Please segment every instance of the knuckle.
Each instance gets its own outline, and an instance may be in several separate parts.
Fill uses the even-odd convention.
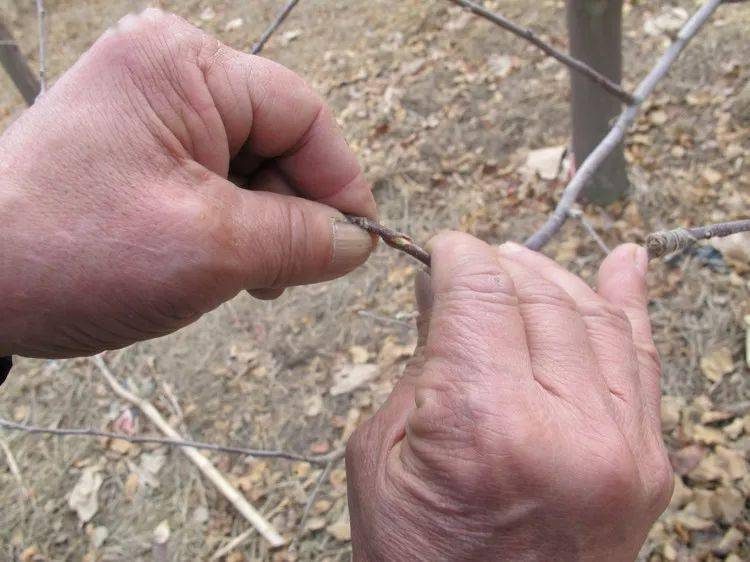
[[[648,369],[656,373],[661,373],[661,359],[658,351],[652,341],[648,342],[636,342],[635,346],[637,354],[641,363]]]
[[[592,462],[589,468],[592,472],[592,480],[598,484],[595,491],[595,496],[601,505],[605,506],[630,505],[638,495],[634,493],[639,480],[637,465],[635,460],[630,454],[620,453],[608,456],[607,460],[603,458],[598,462]]]
[[[283,197],[279,202],[278,208],[279,218],[273,222],[276,232],[272,235],[273,239],[269,241],[272,246],[275,240],[280,246],[274,251],[268,251],[270,263],[268,274],[269,287],[283,287],[299,272],[300,267],[311,265],[303,260],[304,254],[311,255],[306,244],[310,241],[308,219],[301,206]]]
[[[541,286],[527,286],[526,291],[518,294],[519,304],[522,306],[541,309],[551,312],[557,312],[561,311],[578,313],[578,308],[575,302],[566,292],[559,288],[550,284],[546,284]]]
[[[103,40],[98,42],[93,52],[111,66],[122,66],[141,77],[148,70],[159,74],[162,80],[165,69],[169,69],[167,62],[173,62],[177,54],[194,53],[196,58],[201,46],[201,38],[204,34],[181,18],[157,8],[148,8],[137,14],[129,14],[125,16],[103,36]]]
[[[584,319],[587,319],[602,325],[612,331],[628,335],[632,334],[632,327],[628,317],[624,310],[605,301],[598,301],[594,302],[589,302],[579,303],[578,307]]]
[[[484,267],[475,263],[467,263],[457,268],[453,274],[450,286],[439,292],[434,297],[444,300],[448,298],[455,303],[470,302],[475,302],[479,304],[514,306],[518,304],[512,280],[500,267],[492,264],[484,264]]]

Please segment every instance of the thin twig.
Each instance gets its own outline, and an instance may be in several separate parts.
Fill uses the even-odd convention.
[[[252,47],[251,54],[255,55],[259,53],[273,34],[280,26],[289,15],[296,5],[298,4],[299,0],[290,0],[263,34],[257,43]]]
[[[569,211],[578,198],[581,192],[606,158],[623,140],[629,127],[636,118],[643,100],[651,94],[659,82],[663,79],[686,46],[724,0],[708,0],[688,21],[679,32],[676,39],[664,53],[650,72],[639,85],[634,94],[636,102],[621,113],[613,127],[600,143],[589,155],[577,170],[574,176],[565,188],[556,208],[542,227],[526,240],[525,245],[534,250],[541,250],[559,230],[569,216]]]
[[[86,428],[49,428],[27,425],[0,418],[0,427],[10,430],[15,430],[33,434],[46,434],[60,436],[83,436],[114,439],[139,444],[156,444],[205,450],[250,456],[257,458],[276,458],[294,461],[301,461],[313,464],[325,465],[338,454],[338,451],[318,456],[309,456],[277,450],[266,450],[229,446],[186,440],[165,438],[153,436],[135,436]]]
[[[358,316],[369,318],[374,320],[380,322],[387,324],[394,324],[403,327],[408,328],[412,328],[412,324],[396,318],[389,317],[369,311],[365,310],[361,310],[357,312]]]
[[[414,242],[409,236],[384,226],[368,218],[364,217],[345,215],[350,222],[369,232],[377,235],[388,245],[413,257],[428,267],[430,267],[430,254]]]
[[[46,12],[43,0],[36,0],[37,15],[38,21],[39,45],[39,69],[40,95],[45,93],[47,89],[46,66]]]
[[[600,248],[605,254],[609,254],[611,250],[598,233],[590,222],[586,218],[582,210],[578,208],[574,208],[569,211],[570,216],[577,219],[588,233],[595,241]]]
[[[332,460],[325,467],[317,481],[315,486],[307,499],[298,527],[297,533],[292,544],[292,550],[296,548],[303,533],[304,533],[305,527],[309,513],[320,490],[324,481],[327,479],[336,461]]]
[[[179,448],[196,466],[203,474],[209,480],[215,485],[217,489],[260,534],[275,548],[284,545],[286,541],[266,518],[258,512],[236,488],[232,486],[215,466],[203,455],[197,449],[190,447]],[[173,440],[182,440],[179,434],[161,415],[151,403],[135,395],[122,386],[111,372],[101,356],[96,356],[91,359],[102,376],[116,394],[136,406],[165,434]]]
[[[655,232],[646,237],[646,246],[650,258],[658,258],[668,254],[688,248],[699,241],[717,237],[724,237],[743,232],[750,232],[750,218],[734,221],[714,224],[686,229],[682,228],[666,231]]]
[[[619,85],[584,62],[553,47],[539,38],[530,29],[521,27],[499,14],[491,12],[482,6],[470,0],[449,0],[452,2],[467,9],[473,13],[497,25],[519,37],[531,43],[553,58],[567,66],[571,69],[585,76],[628,105],[633,105],[636,101],[634,96],[627,92]]]
[[[15,40],[9,30],[0,19],[0,63],[10,77],[14,84],[21,94],[27,105],[31,105],[39,94],[40,88],[39,82],[35,74],[30,68],[26,59],[21,52]]]
[[[29,495],[28,491],[25,485],[17,463],[9,447],[5,441],[0,440],[0,447],[3,451],[10,471],[16,480],[24,496],[28,497]]]
[[[222,558],[244,543],[252,534],[254,529],[247,529],[224,546],[217,550],[210,558],[211,561],[218,560]]]

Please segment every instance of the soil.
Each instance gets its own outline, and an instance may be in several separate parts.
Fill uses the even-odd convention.
[[[442,229],[463,229],[493,243],[524,238],[543,222],[566,182],[540,180],[523,169],[529,150],[569,143],[568,77],[564,68],[516,38],[441,1],[303,0],[263,53],[302,74],[332,105],[374,188],[383,221],[421,240]],[[417,265],[381,244],[369,262],[347,278],[331,283],[289,290],[277,302],[260,302],[243,294],[177,334],[105,354],[112,371],[161,411],[183,435],[196,440],[307,453],[334,450],[386,398],[415,343],[413,281]],[[2,460],[0,473],[0,560],[152,560],[155,527],[168,521],[167,560],[204,560],[249,526],[178,451],[148,446],[119,447],[103,440],[2,432],[0,436],[17,462],[24,488]],[[750,207],[749,41],[750,4],[724,5],[645,106],[625,148],[634,190],[626,201],[604,209],[587,206],[584,214],[610,246],[626,241],[641,242],[649,231],[747,217]],[[702,249],[650,267],[651,315],[664,367],[663,392],[695,411],[720,411],[750,398],[750,370],[745,360],[745,315],[750,314],[750,265],[704,245]],[[209,457],[290,540],[299,534],[297,548],[273,551],[254,533],[227,560],[349,560],[351,548],[341,530],[347,523],[344,463],[337,464],[323,483],[305,528],[299,529],[302,510],[323,468],[298,462],[259,460],[210,452]],[[45,361],[21,359],[0,394],[0,416],[35,426],[110,428],[129,406],[110,392],[90,360]],[[53,83],[107,27],[145,2],[120,0],[48,1],[48,72]],[[707,529],[690,529],[671,510],[656,527],[641,556],[648,560],[717,560],[717,544],[730,528],[739,529],[742,539],[732,551],[742,560],[750,557],[748,510],[743,507],[733,518],[714,518]],[[277,0],[158,2],[238,49],[248,51],[280,7]],[[625,86],[631,90],[669,42],[668,36],[644,34],[644,24],[665,10],[663,3],[651,0],[626,3]],[[499,0],[486,3],[562,48],[565,44],[564,3]],[[570,221],[545,252],[592,282],[604,254],[578,222]],[[33,66],[38,63],[35,3],[0,0],[0,13]],[[99,463],[104,480],[93,520],[82,527],[67,501],[84,468]],[[338,372],[360,362],[378,365],[378,376],[350,392],[334,396],[330,391]],[[154,485],[130,489],[128,478],[147,452],[167,455]],[[7,77],[0,72],[0,128],[6,128],[25,106]],[[717,383],[708,379],[700,359],[728,349],[732,367]],[[674,452],[701,438],[678,428],[664,433]],[[747,455],[750,445],[742,435],[718,444]],[[134,412],[139,433],[159,433],[148,421]],[[681,0],[670,3],[691,12],[696,2]],[[718,445],[704,442],[706,455]],[[701,485],[686,475],[687,487]]]

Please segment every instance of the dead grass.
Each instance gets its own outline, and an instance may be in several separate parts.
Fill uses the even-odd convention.
[[[567,77],[561,68],[510,36],[472,18],[457,28],[462,16],[446,3],[335,0],[302,4],[283,28],[302,32],[286,45],[282,34],[272,39],[266,54],[303,74],[332,103],[373,184],[384,220],[422,240],[445,227],[467,230],[493,242],[523,238],[542,222],[562,184],[528,180],[519,170],[528,150],[568,142]],[[408,321],[415,311],[410,289],[416,266],[382,246],[365,266],[346,279],[323,285],[293,289],[275,303],[260,303],[242,295],[178,334],[109,354],[112,370],[174,418],[163,384],[169,384],[185,416],[176,422],[181,432],[194,439],[302,451],[336,445],[386,397],[404,360],[393,347],[414,345],[415,333],[402,325],[357,315],[359,310]],[[147,488],[129,499],[124,492],[130,468],[145,447],[118,454],[96,440],[48,438],[3,434],[17,460],[32,499],[21,499],[13,475],[0,469],[0,504],[11,507],[0,512],[0,552],[10,560],[34,546],[43,560],[138,560],[150,560],[153,529],[166,518],[171,526],[170,557],[174,560],[203,560],[247,527],[177,452],[169,452],[157,488]],[[750,187],[747,164],[726,161],[727,144],[739,144],[747,153],[749,136],[731,122],[720,128],[721,114],[732,114],[735,95],[748,80],[747,5],[724,7],[718,21],[695,41],[657,96],[654,108],[670,113],[666,127],[654,127],[645,117],[635,129],[641,139],[628,145],[636,188],[631,204],[586,212],[608,242],[639,241],[651,229],[747,215]],[[742,315],[750,313],[747,273],[728,268],[713,272],[696,256],[673,265],[655,264],[652,274],[654,332],[663,358],[665,392],[691,398],[708,392],[711,385],[700,372],[699,358],[710,349],[729,347],[739,359],[743,344]],[[101,384],[87,361],[46,362],[22,360],[0,396],[1,414],[41,425],[104,427],[124,408]],[[283,533],[294,535],[305,502],[320,470],[299,463],[265,462],[211,455]],[[51,78],[57,77],[112,21],[143,3],[123,0],[76,3],[48,0]],[[199,19],[208,2],[161,2],[237,48],[247,50],[277,9],[277,1],[213,2],[214,19]],[[300,560],[346,560],[350,549],[324,529],[345,515],[345,485],[339,465],[323,487],[315,516],[324,526],[304,533],[297,555]],[[105,476],[93,525],[107,527],[109,537],[95,550],[65,500],[84,464],[103,461]],[[658,9],[656,1],[633,6],[627,16],[626,73],[629,85],[641,76],[660,49],[660,41],[642,35],[642,21]],[[576,224],[568,224],[547,253],[592,280],[602,253]],[[351,347],[365,347],[369,361],[385,366],[377,379],[347,395],[333,397],[327,392],[337,367],[352,363]],[[560,3],[544,7],[506,0],[494,3],[515,20],[545,31],[556,43],[564,43]],[[33,5],[0,0],[26,53],[34,61],[35,27]],[[717,406],[750,397],[747,367],[738,360],[736,370],[711,391]],[[7,126],[22,104],[4,75],[0,77],[0,119]],[[286,552],[271,554],[255,536],[241,550],[247,560],[290,559]],[[514,57],[510,75],[494,75],[487,60],[493,53]],[[709,166],[725,178],[719,186],[706,186],[700,175]],[[705,105],[690,105],[687,93],[706,92]],[[243,17],[240,29],[223,31],[228,20]],[[154,431],[141,419],[141,432]],[[693,2],[674,2],[692,10]],[[208,520],[195,516],[208,509]]]

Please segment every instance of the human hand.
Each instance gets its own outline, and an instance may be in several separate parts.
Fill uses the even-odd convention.
[[[10,127],[0,141],[0,355],[63,357],[94,353],[175,331],[245,289],[262,298],[272,298],[291,285],[319,282],[343,275],[365,261],[373,246],[370,236],[342,219],[341,212],[374,217],[376,211],[370,188],[327,107],[298,76],[271,61],[234,51],[180,19],[156,9],[125,17],[95,43],[52,89]],[[239,189],[226,179],[229,172],[243,176],[249,190]]]
[[[397,560],[634,560],[652,524],[670,501],[672,474],[660,433],[660,363],[651,338],[645,283],[647,260],[644,250],[631,244],[617,248],[600,267],[598,294],[583,281],[543,256],[513,244],[494,248],[472,237],[455,233],[439,235],[432,243],[432,273],[417,285],[421,312],[419,349],[383,408],[354,434],[346,451],[354,561]]]

